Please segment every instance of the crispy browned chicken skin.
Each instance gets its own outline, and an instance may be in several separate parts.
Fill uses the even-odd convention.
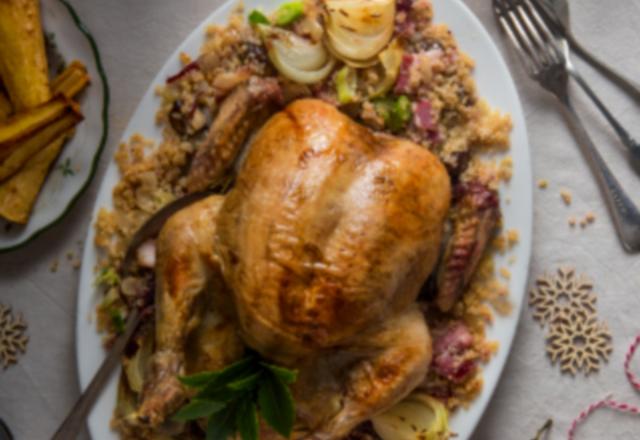
[[[159,270],[159,294],[172,298],[157,298],[161,306],[174,302],[180,294],[188,298],[220,270],[224,279],[234,305],[238,329],[243,342],[272,361],[302,370],[294,390],[303,439],[339,439],[373,414],[392,406],[416,387],[425,376],[431,357],[431,341],[426,323],[415,302],[419,289],[434,267],[438,255],[444,219],[450,204],[450,180],[444,167],[435,156],[412,142],[373,132],[356,123],[330,105],[317,100],[299,100],[271,118],[255,138],[234,187],[210,221],[215,227],[205,227],[208,235],[196,245],[198,251],[186,252],[180,266],[164,272]],[[180,313],[166,322],[178,329],[163,347],[164,355],[184,359],[185,339],[192,325],[191,316]],[[182,280],[183,289],[166,288],[167,278]],[[166,237],[177,222],[169,222],[161,233]],[[211,210],[210,204],[189,210]],[[201,215],[192,211],[188,217],[202,219]],[[175,244],[181,250],[186,243]]]
[[[328,365],[335,364],[336,377],[347,366],[349,373],[337,378],[339,402],[335,413],[316,428],[315,438],[338,438],[371,414],[389,407],[407,394],[424,377],[431,355],[430,339],[424,319],[414,306],[417,292],[433,268],[439,251],[442,227],[450,202],[449,178],[442,164],[428,151],[408,141],[374,133],[357,124],[328,104],[315,100],[299,100],[271,119],[256,137],[235,186],[226,199],[219,214],[216,250],[223,264],[223,273],[233,293],[243,339],[254,349],[277,362],[294,367],[305,364],[314,365],[320,357]],[[307,399],[299,399],[298,404],[303,412]],[[338,361],[352,358],[345,366]],[[310,375],[309,381],[318,380],[316,375]]]

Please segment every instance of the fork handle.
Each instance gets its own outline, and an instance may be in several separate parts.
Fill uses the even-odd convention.
[[[611,113],[603,102],[599,98],[580,74],[574,69],[572,68],[568,71],[575,80],[581,87],[593,102],[613,128],[620,139],[625,145],[627,147],[633,161],[640,163],[640,145],[619,122]]]
[[[599,59],[586,49],[568,32],[566,36],[568,42],[573,52],[579,56],[599,71],[612,82],[629,95],[640,104],[640,87],[634,82],[628,79],[623,75],[615,70]]]
[[[563,112],[578,141],[579,145],[589,164],[603,194],[614,221],[615,228],[624,248],[628,252],[635,252],[640,251],[640,212],[616,179],[595,146],[568,97],[561,97]]]

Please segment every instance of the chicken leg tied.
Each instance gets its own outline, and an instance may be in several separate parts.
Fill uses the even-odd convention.
[[[187,396],[186,391],[178,379],[179,375],[188,374],[186,348],[191,339],[202,339],[202,322],[212,322],[206,315],[212,310],[224,310],[216,304],[223,302],[219,292],[224,292],[225,286],[221,277],[218,264],[212,252],[216,224],[215,219],[224,198],[218,195],[209,197],[182,210],[169,219],[159,235],[157,247],[158,261],[156,268],[156,349],[151,361],[151,373],[143,388],[140,407],[136,415],[137,422],[152,427],[158,426],[183,403]],[[206,327],[215,329],[225,337],[221,338],[232,347],[240,345],[236,340],[233,324],[225,325],[225,318],[218,318],[214,324]],[[214,352],[201,354],[207,359],[220,360],[221,347],[194,344]],[[214,302],[211,307],[206,304]]]
[[[349,348],[350,352],[358,356],[356,363],[352,365],[342,383],[341,409],[306,439],[318,440],[340,439],[347,435],[353,428],[373,415],[389,408],[409,394],[425,377],[431,360],[432,352],[430,335],[423,315],[416,305],[388,319],[383,326],[363,337],[359,338],[355,344]],[[345,354],[336,354],[338,360]]]

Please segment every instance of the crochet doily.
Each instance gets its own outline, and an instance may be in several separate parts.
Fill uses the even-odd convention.
[[[4,369],[17,362],[18,357],[25,352],[28,341],[28,337],[25,333],[27,326],[21,315],[15,316],[12,312],[10,307],[0,304],[0,361]]]
[[[585,275],[576,275],[574,268],[560,267],[555,276],[544,275],[537,279],[535,287],[530,291],[529,304],[533,309],[533,317],[541,326],[572,314],[577,314],[584,319],[594,315],[596,311],[596,296],[593,290],[593,284]]]
[[[581,370],[586,375],[599,370],[602,361],[607,361],[612,350],[610,332],[606,324],[598,321],[595,316],[584,318],[572,312],[568,317],[559,319],[550,325],[547,340],[546,350],[553,364],[559,363],[561,371],[574,375]]]

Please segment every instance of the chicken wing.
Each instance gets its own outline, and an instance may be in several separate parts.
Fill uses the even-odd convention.
[[[250,133],[263,122],[267,113],[265,108],[272,102],[281,99],[281,93],[276,79],[264,79],[256,77],[244,84],[239,85],[222,103],[218,113],[209,130],[206,137],[197,150],[190,167],[187,184],[189,192],[195,192],[203,190],[216,183],[227,173],[234,163]]]

